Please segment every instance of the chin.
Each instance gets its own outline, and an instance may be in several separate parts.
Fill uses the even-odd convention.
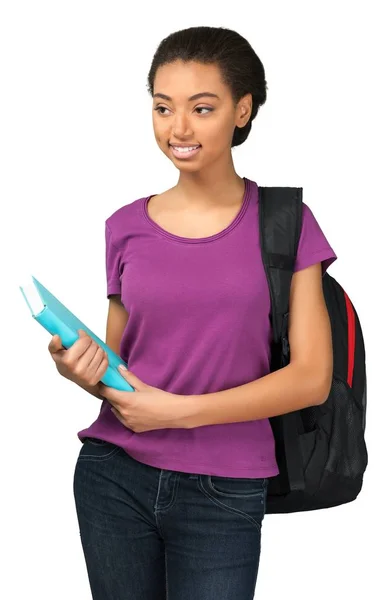
[[[201,165],[192,164],[188,163],[180,164],[174,161],[172,161],[174,166],[181,172],[185,172],[189,173],[194,172],[198,172],[202,169]]]

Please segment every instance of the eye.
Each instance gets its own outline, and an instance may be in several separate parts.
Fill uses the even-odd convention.
[[[201,112],[197,113],[201,115],[204,114],[208,114],[208,113],[213,111],[215,109],[208,107],[196,107],[195,110],[198,111],[202,111],[204,110],[208,112],[206,113],[199,113]],[[159,111],[161,111],[170,110],[166,107],[162,106],[158,106],[153,109],[158,112],[158,114],[164,115],[165,113]]]
[[[208,114],[208,113],[213,111],[214,110],[213,108],[205,107],[198,107],[194,110],[198,111],[199,110],[205,110],[209,112],[205,113],[203,114]],[[197,113],[200,114],[202,113]]]
[[[153,109],[159,113],[157,114],[163,114],[163,113],[158,111],[163,110],[168,110],[167,108],[162,106],[159,106]]]

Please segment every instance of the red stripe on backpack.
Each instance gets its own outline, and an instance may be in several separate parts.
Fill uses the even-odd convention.
[[[352,388],[354,366],[355,346],[355,316],[353,307],[351,302],[346,292],[344,294],[346,305],[348,325],[348,362],[347,381],[348,385]]]

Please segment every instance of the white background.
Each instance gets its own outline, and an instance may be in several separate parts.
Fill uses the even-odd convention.
[[[116,209],[140,197],[164,191],[176,183],[178,172],[156,146],[152,128],[152,101],[146,90],[147,75],[154,52],[162,38],[178,29],[196,25],[224,26],[235,29],[247,38],[264,63],[268,88],[267,102],[260,110],[247,143],[233,151],[237,172],[264,185],[303,186],[305,198],[339,257],[329,272],[344,286],[359,314],[366,342],[368,383],[367,440],[369,459],[362,492],[354,503],[328,510],[288,515],[267,515],[263,524],[261,556],[256,598],[301,599],[390,598],[391,485],[390,464],[391,392],[389,374],[391,304],[389,295],[391,222],[388,213],[391,200],[391,49],[387,2],[312,1],[219,3],[215,2],[45,1],[10,1],[0,4],[1,108],[1,333],[2,337],[1,520],[2,573],[0,579],[0,597],[9,600],[25,598],[86,600],[91,597],[78,530],[72,487],[75,464],[81,445],[75,434],[97,418],[100,402],[58,374],[47,348],[51,336],[32,319],[18,287],[32,273],[104,340],[107,310],[104,256],[104,221]]]

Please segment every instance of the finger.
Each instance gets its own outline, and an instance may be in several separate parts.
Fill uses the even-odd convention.
[[[109,363],[107,355],[102,348],[95,344],[96,345],[91,345],[78,361],[74,368],[75,375],[82,377],[90,385],[94,385],[98,384],[104,375],[108,367]],[[72,367],[71,363],[68,367]]]
[[[106,396],[107,386],[101,382],[99,382],[98,385],[98,389],[101,394]]]
[[[110,390],[113,389],[105,385],[101,382],[98,382],[98,389],[99,393],[109,401],[111,402],[110,395]]]
[[[119,365],[118,371],[123,377],[135,390],[135,391],[139,391],[146,390],[149,386],[142,381],[133,373],[125,368],[126,369],[121,369]]]
[[[63,349],[65,349],[62,343],[61,337],[57,334],[54,334],[49,342],[48,349],[51,353],[59,351]],[[86,338],[88,339],[84,342],[84,347],[88,347],[88,343],[87,340],[91,339],[84,330],[80,329],[81,330],[78,330],[80,337],[75,343],[73,346],[79,341],[79,339]]]
[[[70,347],[67,352],[67,359],[72,363],[78,361],[83,354],[88,350],[93,343],[96,344],[91,337],[86,334],[83,330],[78,330],[80,337]],[[92,356],[90,354],[89,360],[87,364],[91,361]],[[93,356],[95,353],[94,349]]]
[[[99,393],[103,396],[111,403],[117,402],[115,398],[115,394],[119,391],[112,388],[101,383],[98,384],[99,389]]]
[[[93,376],[101,365],[103,360],[107,360],[107,356],[105,352],[99,345],[94,342],[86,351],[80,358],[80,363],[84,365],[87,372]]]
[[[96,379],[98,380],[97,383],[102,380],[102,379],[104,375],[107,370],[108,366],[109,363],[107,359],[103,359],[103,360],[96,372]]]
[[[66,350],[62,345],[61,338],[57,335],[52,338],[50,343],[49,343],[48,347],[51,357],[56,364],[59,364],[63,359],[66,352]]]
[[[52,353],[54,353],[62,349],[63,349],[62,342],[60,336],[56,334],[57,335],[53,335],[50,341],[48,346],[48,350]]]
[[[95,355],[97,351],[97,345],[92,341],[82,354],[72,355],[68,350],[68,360],[70,364],[77,364],[79,372],[87,373],[89,366]]]
[[[127,426],[126,423],[121,414],[116,408],[112,407],[111,410],[111,411],[124,426]]]
[[[122,396],[123,392],[109,386],[99,383],[98,386],[99,393],[108,400],[110,404],[115,405],[118,410],[122,407],[128,406],[129,400],[127,404],[124,400]]]
[[[99,347],[95,355],[90,364],[90,369],[97,377],[98,375],[102,376],[105,372],[109,364],[107,353],[103,349]]]

